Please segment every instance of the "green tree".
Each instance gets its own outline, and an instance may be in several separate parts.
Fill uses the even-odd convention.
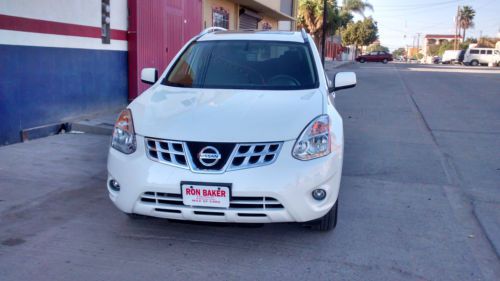
[[[297,20],[297,24],[299,28],[303,28],[309,33],[313,36],[315,42],[319,47],[319,43],[322,36],[323,18],[323,0],[300,0],[299,2]],[[328,33],[332,33],[335,23],[338,13],[335,0],[327,0],[327,28],[329,27]]]
[[[314,37],[315,43],[319,46],[322,37],[323,15],[323,0],[299,0],[297,23],[298,28],[303,28]],[[339,28],[345,27],[348,23],[352,21],[353,16],[349,12],[339,9],[336,0],[327,0],[327,35],[332,35],[336,33]]]
[[[432,56],[438,56],[439,54],[440,45],[429,45],[427,49],[427,55]]]
[[[389,48],[386,47],[379,44],[372,44],[367,47],[367,52],[379,51],[383,51],[389,53]]]
[[[356,13],[360,15],[364,18],[365,18],[365,11],[368,9],[372,11],[374,10],[372,5],[366,1],[358,0],[343,0],[343,4],[342,9],[348,12],[351,12]]]
[[[405,48],[400,47],[400,48],[397,49],[392,52],[394,53],[392,53],[394,57],[400,57],[405,56],[406,52]]]
[[[462,30],[462,37],[464,41],[465,39],[466,30],[474,27],[474,23],[473,20],[475,16],[475,10],[470,6],[464,6],[460,9],[458,18],[459,26]]]
[[[378,37],[378,29],[376,21],[374,21],[372,17],[368,17],[362,21],[358,21],[355,23],[349,23],[342,31],[342,40],[345,44],[350,45],[356,45],[356,51],[358,46],[366,46],[374,42]]]
[[[416,60],[421,60],[424,56],[423,54],[419,53],[415,54],[414,54],[412,58]]]

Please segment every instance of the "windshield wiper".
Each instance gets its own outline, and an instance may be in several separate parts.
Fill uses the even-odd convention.
[[[192,88],[192,86],[191,85],[181,84],[183,83],[169,82],[167,81],[166,85],[169,86],[177,87],[188,88]]]

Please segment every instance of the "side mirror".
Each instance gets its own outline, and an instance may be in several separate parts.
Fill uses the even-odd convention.
[[[150,84],[154,84],[158,79],[158,71],[154,68],[143,68],[141,71],[141,80],[143,83]]]
[[[330,92],[346,89],[355,87],[357,82],[356,75],[354,72],[340,72],[335,74],[333,82],[333,87],[329,88]]]

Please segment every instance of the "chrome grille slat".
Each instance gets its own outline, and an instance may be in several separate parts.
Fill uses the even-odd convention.
[[[230,205],[228,210],[252,210],[254,211],[270,209],[284,209],[283,205],[276,199],[271,197],[257,197],[235,196],[236,199],[230,199]],[[141,195],[140,201],[145,204],[153,204],[159,207],[173,207],[184,206],[181,194],[176,194],[147,191]],[[193,208],[207,209],[211,209],[208,207],[195,207]]]
[[[173,197],[169,197],[161,196],[158,195],[157,194],[156,199],[161,200],[165,200],[178,201],[182,201],[182,198]]]
[[[186,169],[199,173],[222,173],[227,171],[231,171],[268,165],[274,163],[277,159],[283,144],[283,142],[247,143],[233,144],[234,148],[227,161],[225,166],[217,170],[201,169],[195,166],[193,162],[195,155],[191,155],[187,142],[160,139],[145,137],[145,144],[148,158],[154,161]]]
[[[282,146],[282,142],[276,142],[272,143],[258,143],[238,144],[235,149],[235,152],[227,169],[227,171],[243,169],[257,167],[271,164],[275,162],[277,158]],[[244,158],[240,165],[234,160],[238,158]],[[256,152],[257,147],[261,147],[263,146],[262,150]],[[244,148],[245,152],[240,152],[240,148]],[[267,161],[266,157],[271,157],[271,159]],[[256,158],[258,158],[256,161],[251,161]],[[271,147],[275,148],[271,152]],[[248,148],[248,150],[245,149]]]
[[[189,169],[187,161],[187,156],[185,152],[186,150],[183,142],[167,140],[158,139],[150,138],[145,137],[145,142],[147,151],[147,155],[151,160],[170,165],[182,168]],[[182,151],[175,149],[174,145],[179,145]],[[180,159],[184,159],[184,161],[180,161],[177,159],[179,156]],[[166,145],[166,149],[164,148]]]

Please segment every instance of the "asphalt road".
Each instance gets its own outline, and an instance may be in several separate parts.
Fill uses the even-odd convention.
[[[354,71],[358,74],[358,87],[337,93],[336,104],[344,118],[346,143],[338,226],[334,232],[321,233],[292,224],[278,224],[259,226],[184,223],[155,219],[130,220],[116,209],[108,199],[105,188],[108,137],[88,134],[66,134],[0,148],[0,280],[313,280],[500,280],[500,71],[483,68],[471,68],[398,64],[355,64],[335,70]]]

